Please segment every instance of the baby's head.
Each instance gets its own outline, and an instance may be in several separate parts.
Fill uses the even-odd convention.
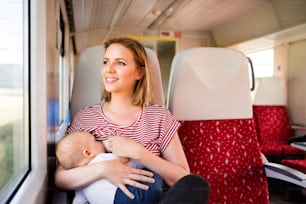
[[[61,166],[65,169],[69,169],[81,166],[87,165],[97,154],[105,152],[105,149],[101,141],[96,141],[94,136],[87,132],[74,132],[64,136],[57,144],[56,147],[56,155],[59,162]]]

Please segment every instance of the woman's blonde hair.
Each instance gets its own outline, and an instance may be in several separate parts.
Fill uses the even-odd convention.
[[[145,69],[145,72],[142,78],[136,82],[134,89],[132,101],[133,105],[148,105],[153,103],[153,92],[151,74],[151,69],[149,64],[147,55],[145,49],[142,44],[135,40],[130,38],[126,38],[125,37],[121,38],[115,38],[108,41],[104,43],[104,45],[105,51],[110,45],[115,44],[119,44],[125,47],[130,50],[134,57],[134,60],[137,66],[137,69]],[[111,93],[106,91],[104,87],[101,98],[103,101],[108,102],[111,100]]]

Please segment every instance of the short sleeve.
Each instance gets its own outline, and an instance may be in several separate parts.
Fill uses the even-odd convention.
[[[163,115],[161,119],[161,123],[160,140],[160,149],[163,153],[168,146],[172,139],[174,135],[178,130],[181,125],[170,112],[169,110],[165,109]]]

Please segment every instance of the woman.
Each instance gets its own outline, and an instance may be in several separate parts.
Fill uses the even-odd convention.
[[[145,50],[139,42],[128,38],[117,38],[105,43],[105,49],[102,72],[102,77],[104,85],[104,90],[102,96],[102,103],[82,109],[75,117],[67,132],[80,131],[90,132],[96,139],[108,142],[109,150],[119,157],[134,159],[147,168],[160,175],[170,189],[163,196],[160,203],[205,203],[208,199],[209,188],[207,182],[197,175],[190,175],[188,164],[181,145],[177,131],[180,125],[166,108],[152,104],[153,99],[150,69]],[[126,160],[117,160],[107,161],[68,170],[64,170],[60,165],[56,171],[55,180],[57,186],[68,189],[77,189],[86,186],[99,179],[105,178],[121,189],[132,200],[135,196],[129,192],[127,185],[145,190],[149,187],[142,182],[154,182],[152,172],[125,166]]]

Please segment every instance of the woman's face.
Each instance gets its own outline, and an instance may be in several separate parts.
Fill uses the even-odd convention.
[[[102,77],[105,88],[106,91],[114,93],[125,93],[130,95],[132,94],[137,80],[141,79],[143,74],[137,69],[137,65],[134,60],[133,54],[129,49],[125,47],[120,44],[111,44],[106,50],[104,56],[102,72]]]

